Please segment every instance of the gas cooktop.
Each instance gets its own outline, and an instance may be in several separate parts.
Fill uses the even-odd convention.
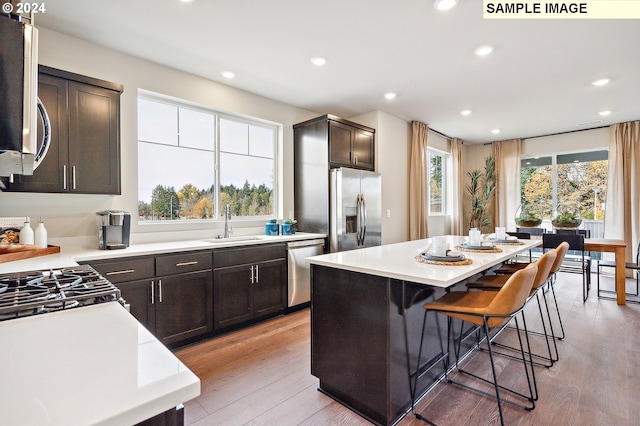
[[[0,321],[40,314],[89,305],[114,301],[124,304],[119,289],[103,277],[89,265],[81,265],[76,267],[57,270],[20,272],[16,273],[0,274]]]

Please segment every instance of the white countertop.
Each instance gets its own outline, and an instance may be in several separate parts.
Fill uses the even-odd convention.
[[[247,246],[269,243],[295,241],[319,238],[325,238],[325,234],[299,233],[289,235],[269,236],[260,235],[253,240],[246,240],[249,236],[242,236],[219,240],[212,243],[205,240],[191,240],[135,244],[125,249],[113,250],[100,250],[96,248],[87,248],[77,244],[60,244],[61,251],[60,253],[5,263],[0,263],[0,273],[37,270],[56,269],[65,267],[78,266],[77,262],[144,255],[219,248]]]
[[[0,366],[0,425],[117,425],[134,424],[156,415],[198,396],[200,392],[200,380],[116,301],[101,304],[0,322]]]
[[[307,258],[311,264],[324,266],[419,283],[442,287],[448,287],[504,261],[519,253],[526,251],[541,244],[541,240],[522,240],[523,245],[505,244],[496,245],[503,251],[499,253],[491,253],[463,252],[465,256],[472,259],[472,264],[461,266],[438,265],[421,263],[415,260],[415,256],[420,254],[431,243],[431,239],[424,239],[321,255]],[[446,236],[451,249],[464,242],[464,237],[458,236]]]

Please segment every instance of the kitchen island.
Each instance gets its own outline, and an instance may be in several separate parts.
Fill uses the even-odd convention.
[[[320,379],[320,390],[376,424],[388,425],[396,423],[407,411],[411,403],[409,372],[416,369],[424,311],[422,307],[424,303],[442,296],[448,288],[456,287],[514,256],[540,244],[540,240],[524,240],[517,244],[498,245],[502,252],[490,253],[464,252],[465,256],[472,260],[471,264],[459,266],[426,264],[415,259],[431,242],[426,239],[311,257],[307,259],[311,264],[312,295],[311,338],[311,373]],[[437,382],[444,372],[442,363],[438,362],[441,351],[439,335],[446,332],[446,322],[434,316],[428,316],[428,324],[423,345],[422,367],[433,366],[418,381],[416,395],[421,395]],[[463,237],[447,236],[448,242],[452,249],[464,241]]]

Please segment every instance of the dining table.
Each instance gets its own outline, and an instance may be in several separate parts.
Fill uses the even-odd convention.
[[[584,243],[584,247],[586,251],[605,252],[611,252],[615,254],[615,284],[616,300],[618,305],[626,305],[626,300],[625,294],[626,292],[626,277],[625,272],[626,244],[624,240],[620,239],[589,238],[585,238]]]

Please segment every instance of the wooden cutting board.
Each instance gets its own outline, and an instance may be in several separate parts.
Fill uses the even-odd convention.
[[[61,251],[59,246],[50,245],[46,248],[40,249],[33,245],[15,244],[10,245],[14,247],[5,247],[8,245],[0,245],[0,263],[26,259],[41,256],[58,253]]]

